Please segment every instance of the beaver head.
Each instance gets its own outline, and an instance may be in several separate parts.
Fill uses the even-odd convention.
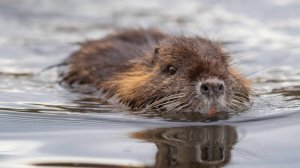
[[[132,66],[129,71],[118,74],[105,85],[114,89],[113,95],[116,95],[120,101],[134,109],[140,109],[144,108],[149,110],[191,112],[199,112],[205,114],[212,114],[216,112],[233,111],[244,111],[250,107],[249,90],[248,81],[241,76],[237,71],[230,67],[230,60],[228,54],[222,50],[218,44],[207,39],[196,37],[169,37],[158,42],[151,52],[145,53],[145,57],[131,62]]]

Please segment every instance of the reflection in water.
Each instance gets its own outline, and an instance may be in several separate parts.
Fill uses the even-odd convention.
[[[69,167],[86,168],[143,168],[141,167],[130,166],[126,166],[112,165],[100,164],[94,163],[96,164],[90,163],[76,163],[78,162],[74,163],[62,162],[60,163],[42,163],[34,164],[34,166],[43,167]]]
[[[157,149],[154,165],[150,166],[136,166],[125,164],[109,164],[101,163],[100,158],[97,163],[89,162],[84,162],[79,160],[75,162],[73,161],[62,161],[54,162],[56,161],[35,163],[32,165],[39,167],[81,167],[92,168],[96,167],[107,168],[135,168],[139,167],[164,168],[192,168],[196,167],[200,168],[211,167],[217,168],[218,167],[222,167],[229,163],[231,158],[231,150],[237,141],[238,136],[235,128],[231,126],[200,126],[196,127],[185,127],[161,128],[131,133],[131,137],[153,143],[156,145]]]
[[[136,138],[145,140],[156,144],[158,150],[156,156],[156,161],[153,167],[157,168],[180,167],[188,168],[197,167],[221,167],[229,163],[231,155],[231,151],[232,147],[237,141],[237,133],[234,127],[228,126],[205,126],[203,127],[191,127],[169,128],[163,128],[152,130],[148,130],[140,132],[134,133],[132,136]]]

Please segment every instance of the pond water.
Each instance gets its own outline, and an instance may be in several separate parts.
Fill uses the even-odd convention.
[[[155,167],[159,168],[172,167],[260,167],[264,168],[299,167],[300,163],[300,62],[300,2],[296,0],[249,0],[241,1],[189,0],[183,1],[175,0],[158,0],[150,1],[128,0],[119,1],[105,0],[0,0],[0,167]],[[143,116],[124,111],[113,105],[108,104],[91,96],[70,91],[63,88],[57,83],[57,73],[56,68],[41,72],[44,68],[60,62],[78,47],[77,43],[89,39],[98,39],[119,27],[155,27],[169,33],[198,34],[223,42],[226,49],[232,54],[234,66],[240,69],[242,73],[253,81],[253,89],[256,94],[254,105],[252,109],[244,113],[232,115],[220,119],[192,121],[186,118],[169,119],[161,116]]]

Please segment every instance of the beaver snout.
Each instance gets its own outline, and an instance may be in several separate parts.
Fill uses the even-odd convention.
[[[201,83],[199,87],[200,87],[199,89],[200,93],[209,97],[214,96],[214,97],[218,97],[224,94],[225,90],[224,82],[220,80],[216,79],[209,79],[207,80],[206,80],[202,82]]]

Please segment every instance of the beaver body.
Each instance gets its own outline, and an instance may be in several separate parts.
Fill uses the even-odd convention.
[[[250,89],[247,80],[237,73],[237,71],[229,66],[229,56],[218,44],[207,39],[196,36],[192,37],[176,36],[168,35],[156,30],[144,30],[127,30],[118,32],[107,36],[99,40],[85,42],[78,51],[74,52],[65,62],[68,66],[66,70],[61,73],[63,83],[73,86],[87,85],[101,92],[102,98],[109,100],[113,98],[123,105],[132,109],[141,109],[165,111],[197,112],[207,114],[211,114],[221,111],[243,111],[249,108],[251,103],[250,98]]]

